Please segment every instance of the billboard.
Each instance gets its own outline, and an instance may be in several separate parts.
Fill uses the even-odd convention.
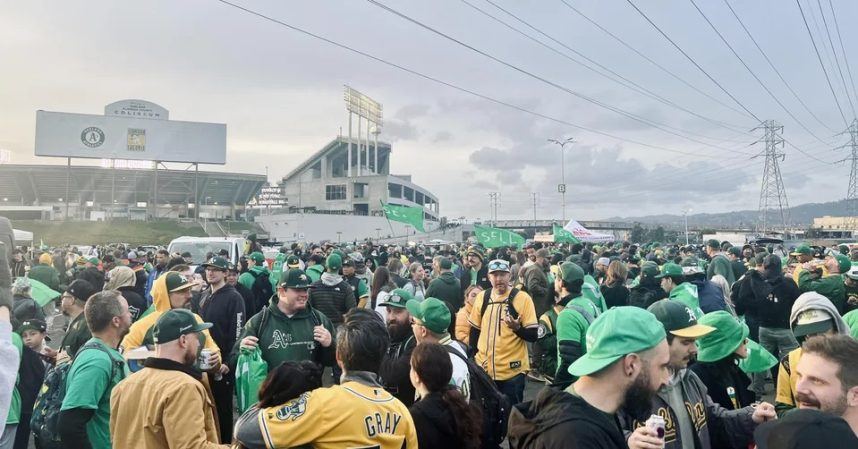
[[[35,149],[35,156],[141,160],[214,164],[224,165],[226,161],[226,124],[221,124],[143,118],[147,115],[97,115],[41,111],[37,111]]]

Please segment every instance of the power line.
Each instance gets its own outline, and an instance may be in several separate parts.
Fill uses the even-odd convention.
[[[759,122],[763,122],[754,114],[707,72],[689,55],[677,44],[640,9],[635,4],[632,0],[626,0],[636,11],[668,41],[699,70],[746,112],[752,117]]]
[[[826,36],[830,45],[837,69],[839,74],[848,100],[854,117],[856,116],[855,108],[845,80],[836,50],[833,43],[823,8],[820,0],[817,0],[817,4],[819,9],[826,33]]]
[[[707,143],[667,129],[663,124],[650,120],[625,110],[608,104],[583,94],[508,62],[470,45],[382,3],[376,0],[366,0],[371,4],[443,38],[459,45],[513,70],[571,95],[638,122],[645,124],[662,131],[697,143],[732,152],[733,150]]]
[[[517,33],[558,54],[596,73],[628,88],[674,108],[704,120],[717,126],[723,127],[731,131],[736,132],[730,125],[720,121],[700,114],[681,106],[670,100],[625,77],[539,29],[510,11],[490,0],[485,1],[527,27],[614,76],[634,86],[630,87],[596,70],[541,41],[525,33],[466,0],[460,0],[464,3],[477,11]],[[684,130],[678,129],[687,133],[718,141],[738,142],[734,140],[714,138]],[[676,130],[678,128],[668,127]]]
[[[665,73],[693,90],[724,107],[740,114],[746,113],[729,105],[693,85],[683,78],[677,75],[670,70],[644,54],[639,50],[622,39],[583,13],[565,0],[560,0],[565,6],[583,18],[597,28],[618,42],[622,45]],[[745,129],[745,127],[734,125],[730,125],[739,128]]]
[[[750,32],[734,9],[733,9],[728,0],[723,0],[725,4],[729,9],[742,28],[761,54],[766,61],[783,83],[796,99],[813,118],[820,124],[830,131],[834,132],[827,124],[820,120],[818,116],[810,110],[806,103],[802,100],[791,86],[786,80],[764,51]]]
[[[420,72],[325,37],[284,22],[280,20],[226,0],[215,0],[223,4],[305,35],[351,52],[412,75],[481,99],[502,106],[543,119],[609,138],[649,148],[672,153],[707,158],[716,158],[717,156],[688,152],[660,145],[647,143],[577,124],[555,117],[525,108],[460,86]]]
[[[740,62],[743,66],[759,84],[780,107],[798,124],[813,137],[822,142],[822,140],[801,121],[782,103],[753,71],[745,61],[741,57],[733,47],[726,39],[713,23],[700,8],[694,0],[689,0],[694,7],[720,39]]]
[[[821,68],[824,74],[831,93],[834,98],[836,105],[844,122],[848,127],[848,122],[840,104],[822,60],[820,53],[807,22],[805,14],[800,2],[800,0],[796,0],[801,16],[819,62]]]
[[[852,86],[853,92],[856,96],[856,99],[858,99],[858,91],[856,89],[850,66],[845,48],[840,31],[836,13],[831,0],[828,0],[829,5],[831,10],[834,23],[844,60],[850,80]]]

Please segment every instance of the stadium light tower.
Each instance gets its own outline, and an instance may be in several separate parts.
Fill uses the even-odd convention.
[[[349,130],[347,166],[347,177],[352,177],[352,148],[353,142],[352,125],[353,115],[356,115],[358,119],[357,142],[357,176],[361,176],[361,150],[362,128],[362,120],[366,119],[366,160],[363,161],[369,167],[369,160],[370,134],[373,127],[377,130],[381,128],[383,120],[383,106],[369,97],[354,89],[346,85],[344,88],[344,100],[346,104],[346,108],[349,113]],[[377,152],[377,142],[376,144],[376,154]]]

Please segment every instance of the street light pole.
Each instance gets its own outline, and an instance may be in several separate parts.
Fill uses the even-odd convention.
[[[570,137],[562,140],[554,139],[548,139],[548,142],[557,144],[561,147],[561,184],[557,186],[562,198],[562,219],[565,225],[566,219],[566,194],[565,171],[565,146],[574,143],[574,138]]]
[[[687,208],[689,209],[685,209],[682,211],[684,216],[685,228],[686,246],[690,245],[689,244],[688,223],[688,213],[692,211],[692,208]]]

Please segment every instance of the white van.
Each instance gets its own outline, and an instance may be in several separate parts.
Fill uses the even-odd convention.
[[[244,253],[246,239],[239,237],[198,237],[182,236],[171,241],[167,249],[170,254],[189,252],[193,260],[192,265],[199,265],[206,262],[205,257],[210,252],[216,255],[224,248],[230,253],[228,259],[233,265],[238,264],[240,258]]]

